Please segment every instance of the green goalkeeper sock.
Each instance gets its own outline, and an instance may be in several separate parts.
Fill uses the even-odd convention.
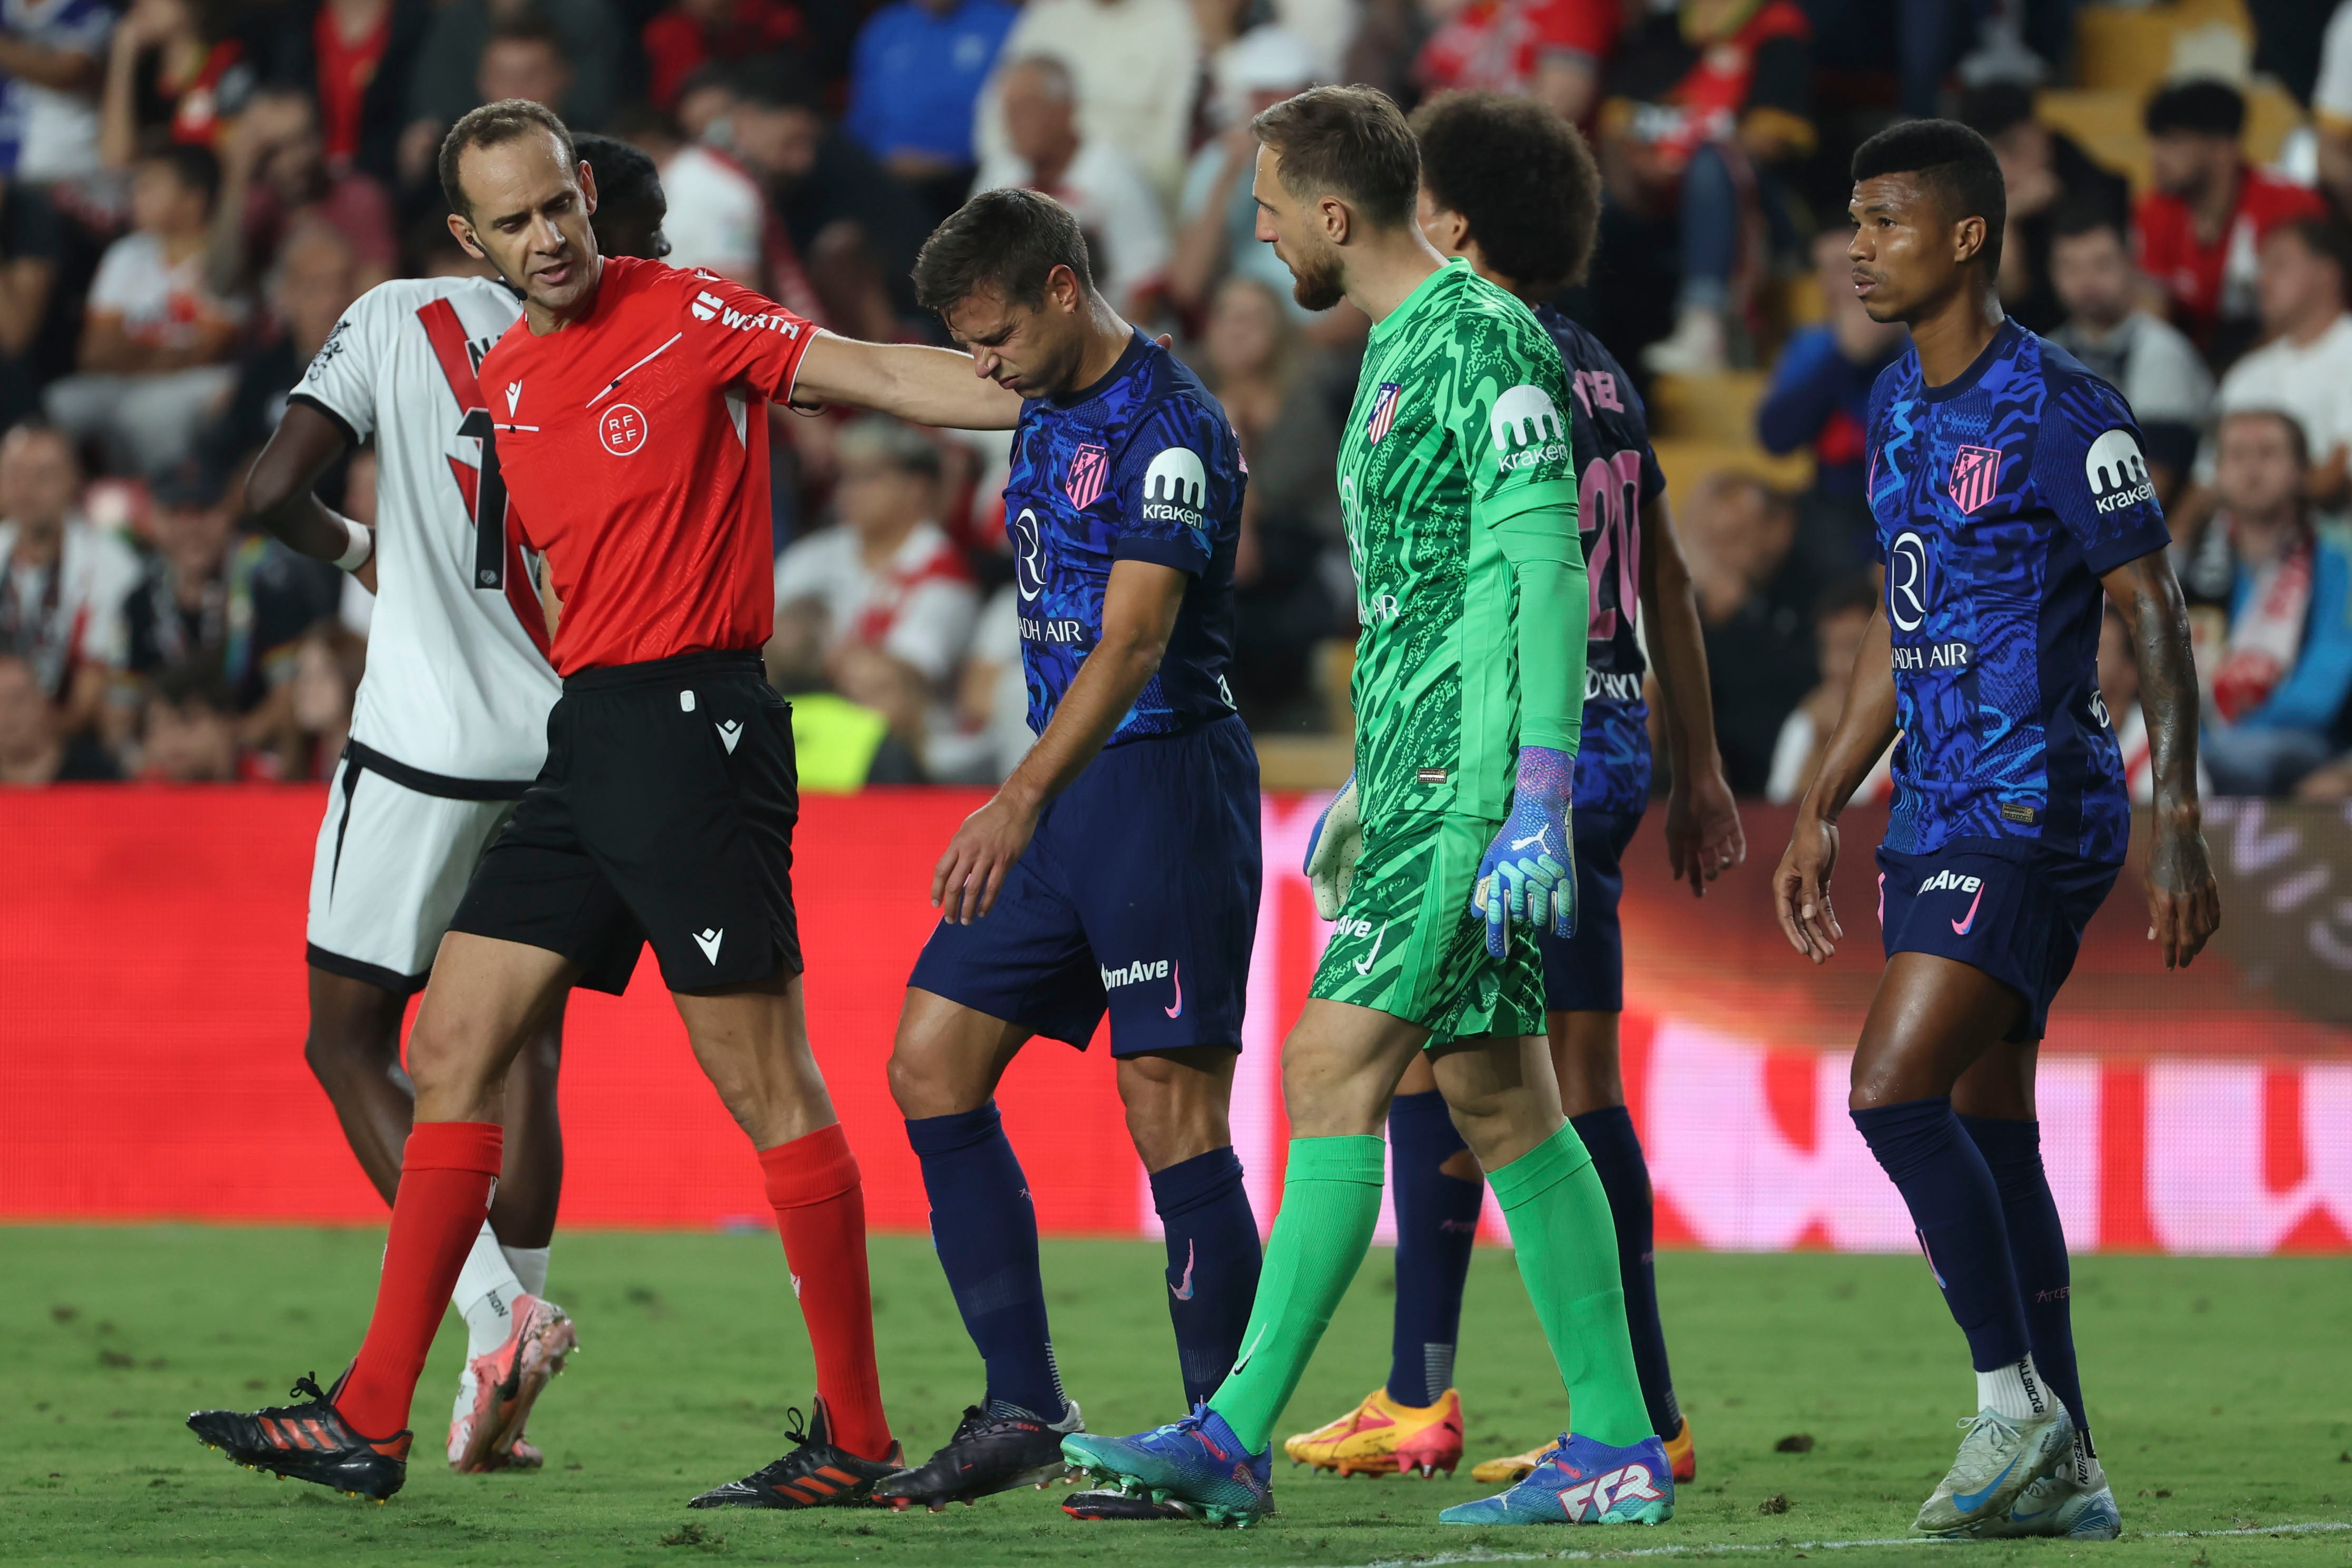
[[[1385,1144],[1376,1134],[1295,1139],[1290,1143],[1282,1202],[1269,1239],[1240,1357],[1209,1402],[1253,1455],[1266,1448],[1272,1430],[1370,1246],[1378,1218],[1384,1172]],[[1619,1339],[1625,1338],[1621,1314]]]
[[[1508,1223],[1523,1279],[1569,1394],[1570,1430],[1614,1447],[1630,1447],[1654,1435],[1635,1366],[1625,1313],[1612,1218],[1591,1157],[1573,1128],[1565,1124],[1522,1157],[1488,1174],[1488,1180]]]

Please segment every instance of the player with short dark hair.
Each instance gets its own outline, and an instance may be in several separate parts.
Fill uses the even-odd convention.
[[[750,1477],[702,1494],[692,1505],[794,1508],[857,1501],[898,1465],[875,1372],[861,1181],[807,1041],[789,870],[797,802],[789,716],[761,673],[773,613],[766,405],[793,398],[859,403],[932,424],[1009,428],[1020,404],[948,350],[846,342],[725,279],[601,252],[592,225],[598,186],[561,121],[538,106],[501,100],[461,118],[443,148],[456,235],[524,297],[523,311],[475,372],[522,541],[540,552],[562,612],[550,650],[564,687],[546,718],[547,762],[476,872],[440,945],[408,1047],[415,1099],[374,1313],[356,1362],[331,1391],[304,1380],[298,1404],[253,1414],[199,1412],[189,1425],[240,1462],[382,1500],[404,1482],[408,1407],[442,1309],[482,1222],[501,1162],[500,1102],[509,1063],[574,984],[619,994],[649,941],[700,1063],[757,1149],[815,1355],[819,1396],[813,1421],[788,1428],[795,1448]]]
[[[1355,303],[1373,323],[1339,461],[1341,505],[1359,584],[1357,785],[1363,846],[1305,1009],[1284,1044],[1286,1103],[1291,1128],[1283,1197],[1240,1356],[1219,1387],[1185,1419],[1133,1437],[1066,1437],[1063,1450],[1076,1467],[1245,1523],[1268,1510],[1272,1427],[1370,1244],[1387,1152],[1379,1134],[1399,1080],[1424,1051],[1450,1110],[1509,1217],[1519,1267],[1570,1396],[1572,1427],[1521,1489],[1444,1511],[1447,1523],[1654,1522],[1672,1516],[1675,1482],[1643,1400],[1628,1334],[1607,1197],[1589,1154],[1564,1118],[1545,1040],[1543,964],[1535,931],[1574,931],[1573,779],[1586,682],[1586,638],[1560,633],[1591,622],[1563,368],[1554,342],[1517,298],[1433,249],[1413,219],[1421,163],[1410,127],[1392,101],[1369,88],[1324,88],[1276,105],[1256,122],[1258,232],[1291,270],[1302,304]]]
[[[1675,1400],[1654,1289],[1649,1171],[1626,1104],[1618,1056],[1623,958],[1617,908],[1623,857],[1650,802],[1652,761],[1637,610],[1654,652],[1672,772],[1664,825],[1669,866],[1697,893],[1746,852],[1738,815],[1717,751],[1706,657],[1696,609],[1637,391],[1601,342],[1543,301],[1582,277],[1593,248],[1601,194],[1599,172],[1577,128],[1534,99],[1474,91],[1444,95],[1422,105],[1412,120],[1422,154],[1418,222],[1431,244],[1528,304],[1558,349],[1574,399],[1570,410],[1590,600],[1583,716],[1573,795],[1578,925],[1572,937],[1540,931],[1548,1037],[1563,1113],[1593,1158],[1615,1222],[1619,1272],[1644,1403],[1679,1482],[1696,1474],[1690,1431]],[[1347,1474],[1454,1469],[1461,1457],[1465,1416],[1450,1381],[1464,1291],[1483,1197],[1481,1176],[1424,1060],[1409,1066],[1387,1116],[1397,1219],[1396,1299],[1390,1377],[1351,1413],[1285,1443],[1289,1458]],[[1340,913],[1339,881],[1351,878],[1359,841],[1342,831],[1310,873],[1326,919]],[[1480,1482],[1516,1482],[1542,1464],[1545,1446],[1475,1467]]]
[[[2074,964],[2084,928],[2119,875],[2131,809],[2114,730],[2095,680],[2103,587],[2132,631],[2155,774],[2154,843],[2147,865],[2149,926],[2168,968],[2191,962],[2219,923],[2219,899],[2200,827],[2195,760],[2200,697],[2185,608],[2165,550],[2168,540],[2129,408],[2064,350],[2004,319],[1995,290],[2004,193],[1992,148],[1958,123],[1916,120],[1874,136],[1854,152],[1851,257],[1856,291],[1873,319],[1907,324],[1914,346],[1878,376],[1868,421],[1868,500],[1876,522],[1885,583],[1847,698],[1775,878],[1777,914],[1794,947],[1822,964],[1844,937],[1829,896],[1841,810],[1891,742],[1896,802],[1878,860],[1877,899],[1886,964],[1853,1061],[1852,1117],[1903,1197],[1977,1369],[1978,1407],[1951,1470],[1920,1510],[1915,1529],[1937,1536],[2118,1534],[2119,1516],[2089,1438],[2072,1339],[2066,1246],[2040,1155],[2033,1066],[2051,1003]]]
[[[1054,1361],[1029,1187],[992,1100],[1000,1078],[1026,1041],[1040,1035],[1084,1050],[1106,1015],[1126,1119],[1165,1227],[1171,1312],[1187,1404],[1204,1398],[1236,1356],[1259,1275],[1259,1239],[1227,1121],[1261,885],[1257,758],[1227,688],[1234,625],[1233,569],[1245,480],[1231,421],[1192,371],[1123,320],[1095,289],[1076,220],[1048,195],[1011,188],[978,195],[938,228],[917,262],[917,294],[973,352],[977,370],[1024,396],[1003,505],[1013,549],[1034,747],[989,803],[965,820],[937,866],[932,898],[945,912],[914,967],[890,1064],[890,1082],[923,1171],[937,1251],[987,1372],[987,1391],[929,1461],[877,1487],[883,1500],[939,1507],[1063,1474],[1062,1437],[1084,1427]],[[1159,1514],[1151,1500],[1087,1492],[1064,1506],[1083,1518]]]

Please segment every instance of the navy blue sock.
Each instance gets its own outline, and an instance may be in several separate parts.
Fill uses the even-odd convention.
[[[2087,1448],[2089,1438],[2071,1328],[2071,1271],[2063,1226],[2041,1157],[2038,1122],[1988,1119],[1962,1115],[1957,1118],[1984,1158],[2000,1193],[2007,1234],[2036,1367],[2064,1405]]]
[[[1416,1408],[1431,1406],[1451,1386],[1462,1303],[1483,1197],[1483,1178],[1461,1179],[1442,1168],[1468,1147],[1454,1126],[1442,1092],[1395,1096],[1388,1117],[1397,1231],[1396,1289],[1391,1366],[1386,1389],[1391,1401]],[[1465,1157],[1460,1167],[1475,1171],[1475,1162]]]
[[[1989,1373],[2021,1362],[2032,1349],[1998,1188],[1979,1146],[1963,1134],[1948,1095],[1914,1102],[1851,1111],[1852,1118],[1906,1203],[1921,1245],[1953,1316],[1969,1340],[1974,1370]]]
[[[1657,1301],[1654,1263],[1653,1196],[1644,1154],[1627,1107],[1607,1106],[1570,1120],[1591,1157],[1612,1211],[1617,1242],[1622,1291],[1634,1360],[1650,1420],[1660,1437],[1670,1439],[1681,1429],[1682,1418],[1674,1390]]]
[[[1024,1176],[992,1102],[971,1113],[906,1121],[907,1135],[920,1162],[929,1203],[933,1241],[967,1330],[986,1363],[988,1403],[1015,1406],[1050,1421],[1061,1419],[1066,1404],[1053,1352],[1040,1270],[1037,1226]]]
[[[1169,1301],[1187,1409],[1207,1399],[1225,1377],[1238,1356],[1255,1294],[1261,1262],[1261,1243],[1238,1158],[1228,1145],[1150,1175],[1155,1207],[1163,1224],[1168,1262]]]

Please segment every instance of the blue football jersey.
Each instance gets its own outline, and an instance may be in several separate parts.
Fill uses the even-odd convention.
[[[1138,332],[1107,375],[1076,392],[1025,401],[1016,429],[1003,508],[1014,561],[1031,728],[1041,735],[1101,632],[1104,598],[1114,561],[1140,559],[1192,575],[1161,664],[1107,744],[1181,732],[1234,712],[1228,680],[1234,632],[1234,564],[1245,477],[1236,436],[1223,408],[1189,368]]]
[[[2129,801],[2117,746],[2095,679],[2103,574],[2169,543],[2132,416],[2123,398],[2064,350],[2009,321],[1965,373],[1941,387],[1926,387],[1916,351],[1907,351],[1878,376],[1870,403],[1868,495],[1883,563],[1901,738],[1894,762],[1896,800],[1885,843],[1901,852],[1924,852],[1962,837],[2030,839],[2095,861],[2120,862],[2129,835]]]
[[[1652,779],[1652,758],[1643,692],[1645,665],[1636,627],[1639,599],[1642,503],[1664,492],[1664,480],[1650,444],[1643,405],[1631,381],[1598,339],[1547,305],[1535,312],[1559,347],[1572,392],[1571,448],[1580,476],[1579,515],[1590,592],[1585,701],[1574,791],[1576,810],[1639,814],[1647,807]]]

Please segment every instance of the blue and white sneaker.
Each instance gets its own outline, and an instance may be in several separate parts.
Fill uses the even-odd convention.
[[[1988,1525],[1978,1533],[1991,1539],[2036,1536],[2086,1540],[2115,1540],[2122,1532],[2119,1510],[2103,1472],[2093,1466],[2085,1476],[2078,1456],[2025,1489],[2003,1518]]]
[[[1505,1525],[1574,1523],[1659,1524],[1674,1516],[1675,1483],[1664,1446],[1654,1436],[1631,1447],[1613,1448],[1592,1438],[1563,1434],[1559,1444],[1542,1453],[1536,1468],[1503,1494],[1445,1509],[1439,1516],[1442,1524]]]
[[[1067,1465],[1129,1495],[1190,1505],[1212,1523],[1244,1527],[1274,1511],[1270,1479],[1271,1447],[1252,1456],[1221,1416],[1202,1403],[1185,1418],[1130,1437],[1075,1432],[1063,1439],[1062,1451]]]
[[[2068,1463],[2075,1431],[2063,1406],[2052,1399],[2049,1410],[2039,1417],[2014,1421],[1987,1408],[1959,1425],[1967,1431],[1953,1466],[1918,1512],[1914,1528],[1928,1536],[1976,1536],[2007,1517],[2022,1492]]]

